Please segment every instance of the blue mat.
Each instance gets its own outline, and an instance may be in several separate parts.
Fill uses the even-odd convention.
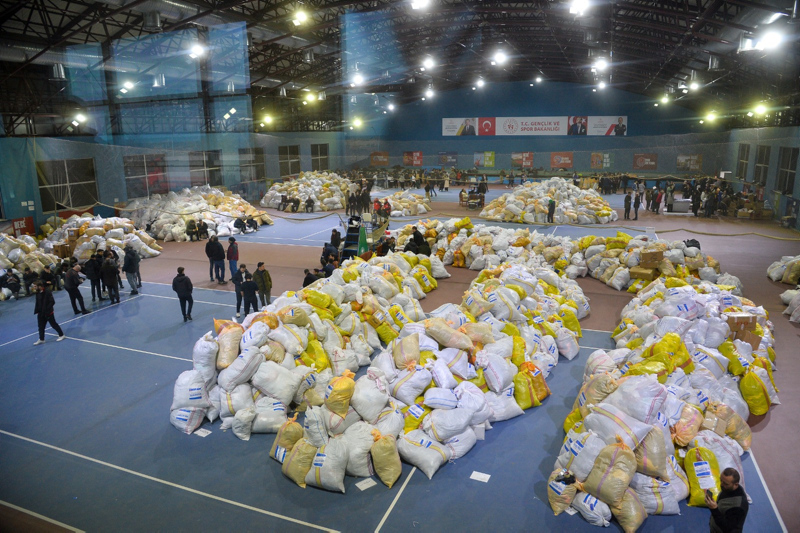
[[[407,465],[393,490],[380,483],[362,492],[355,486],[362,479],[346,478],[347,495],[300,488],[282,476],[279,464],[267,456],[275,435],[253,435],[249,443],[219,429],[219,422],[202,426],[213,431],[205,438],[178,432],[167,422],[174,381],[180,372],[191,368],[191,351],[195,340],[212,327],[212,317],[227,318],[231,314],[232,294],[213,290],[195,290],[195,321],[184,324],[169,286],[146,283],[139,297],[123,295],[122,305],[100,308],[91,314],[73,319],[65,292],[56,293],[56,312],[69,339],[56,344],[51,332],[45,346],[31,346],[36,334],[32,299],[3,303],[0,336],[5,364],[0,399],[4,408],[0,417],[0,499],[84,530],[122,529],[140,531],[167,530],[274,529],[293,531],[319,527],[347,531],[374,531],[385,517],[382,531],[463,529],[473,531],[501,527],[505,530],[594,530],[578,516],[553,516],[546,497],[546,481],[563,438],[562,423],[578,390],[586,357],[596,347],[611,348],[607,332],[585,331],[580,355],[570,363],[562,358],[548,381],[554,395],[518,419],[496,424],[467,456],[443,467],[430,481]],[[745,476],[752,501],[747,531],[779,531],[779,526],[750,457],[744,457]],[[649,517],[642,531],[684,531],[707,527],[708,511],[682,507],[682,517]],[[488,484],[468,479],[474,470],[491,475]]]

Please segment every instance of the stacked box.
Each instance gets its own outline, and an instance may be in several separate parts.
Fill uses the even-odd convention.
[[[660,273],[657,268],[646,268],[641,266],[631,267],[629,271],[631,279],[641,279],[647,281],[651,281],[659,277]]]
[[[645,251],[641,252],[639,266],[646,269],[653,269],[658,267],[659,263],[663,260],[664,256],[664,252],[660,250],[654,251]],[[640,279],[647,279],[645,278],[637,278]]]
[[[726,313],[725,315],[727,324],[733,332],[746,331],[751,331],[755,329],[756,323],[756,316],[749,313],[741,312],[734,313]]]

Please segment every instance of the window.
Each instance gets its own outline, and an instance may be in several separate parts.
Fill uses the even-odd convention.
[[[56,211],[60,209],[69,209],[94,205],[98,200],[96,177],[93,159],[76,159],[70,160],[37,161],[36,164],[42,208],[44,212]]]
[[[283,177],[291,175],[299,174],[300,168],[299,145],[291,145],[289,146],[279,146],[278,150],[279,154],[279,160],[280,176]]]
[[[738,161],[736,177],[742,180],[746,181],[747,177],[747,173],[749,161],[750,145],[751,144],[739,143]]]
[[[209,185],[215,187],[223,185],[222,178],[221,150],[212,150],[206,151],[189,152],[189,159],[190,181],[191,186],[196,186]]]
[[[312,171],[321,171],[329,169],[328,150],[329,144],[311,144],[311,153]]]
[[[754,177],[754,184],[763,186],[766,185],[771,146],[763,146],[759,145],[757,148],[757,156]]]
[[[266,179],[265,160],[264,152],[263,148],[244,148],[239,150],[240,180],[243,183],[262,181]]]
[[[790,195],[793,193],[795,176],[797,167],[799,148],[793,148],[781,147],[779,150],[779,166],[778,170],[776,190],[786,195]]]
[[[148,197],[153,194],[163,194],[169,192],[169,184],[166,172],[165,153],[155,155],[144,155],[124,156],[123,160],[127,194],[128,198]]]

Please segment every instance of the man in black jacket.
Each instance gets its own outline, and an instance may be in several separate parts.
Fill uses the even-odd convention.
[[[417,228],[415,225],[413,228],[412,226],[412,238],[413,242],[417,245],[417,247],[421,246],[422,244],[426,242],[424,237]]]
[[[126,274],[126,277],[131,289],[130,295],[134,295],[138,294],[137,286],[138,282],[137,277],[138,266],[140,261],[139,257],[135,250],[130,246],[126,246],[124,250],[125,254],[123,261],[122,271]]]
[[[100,268],[102,264],[97,258],[97,254],[92,254],[90,259],[84,265],[83,270],[86,276],[90,281],[91,285],[92,301],[95,301],[97,297],[101,301],[105,299],[102,296],[100,281]]]
[[[30,288],[33,283],[39,279],[39,275],[31,270],[30,267],[25,267],[22,278],[24,285],[26,294],[30,294]]]
[[[216,274],[217,283],[222,284],[227,283],[224,279],[225,273],[225,251],[217,236],[216,235],[211,237],[206,245],[205,251],[210,263],[210,267],[209,272],[211,281],[214,281],[214,277]]]
[[[44,270],[41,275],[40,278],[45,287],[49,288],[51,290],[55,290],[57,284],[55,275],[52,273],[50,265],[45,265]]]
[[[83,298],[80,292],[79,287],[83,280],[80,278],[79,273],[81,269],[80,265],[77,264],[66,273],[65,282],[65,288],[68,292],[73,309],[75,314],[89,314],[85,307]],[[80,310],[77,308],[76,301],[80,303]]]
[[[251,307],[255,311],[259,310],[258,301],[258,295],[259,287],[253,280],[253,275],[248,272],[245,276],[245,281],[241,286],[241,294],[244,300],[245,315],[249,314]]]
[[[716,500],[706,491],[705,503],[711,512],[710,525],[710,533],[741,533],[749,510],[749,505],[745,491],[739,484],[740,474],[736,469],[728,467],[720,474],[720,483],[721,491]]]
[[[304,273],[305,275],[302,286],[304,288],[318,280],[319,278],[313,274],[307,269],[304,269]]]
[[[184,274],[184,267],[178,267],[177,272],[177,276],[173,279],[172,286],[173,291],[175,291],[179,299],[182,314],[184,322],[188,320],[192,320],[191,314],[193,303],[192,293],[193,289],[192,283],[189,277]]]
[[[40,345],[44,343],[44,334],[45,326],[48,322],[51,326],[59,335],[56,341],[62,341],[65,337],[64,333],[54,318],[54,307],[55,301],[51,291],[45,287],[41,281],[36,281],[33,285],[33,289],[36,299],[34,314],[37,315],[38,322],[39,340],[34,343],[34,345]]]
[[[120,302],[120,293],[117,283],[116,283],[119,277],[119,268],[117,264],[113,259],[113,255],[107,252],[106,257],[101,267],[100,272],[101,278],[108,292],[110,303],[112,304]]]
[[[249,274],[245,264],[241,264],[235,273],[231,276],[231,280],[234,285],[234,289],[236,293],[236,318],[240,318],[240,313],[242,301],[241,286],[245,280],[245,276]]]

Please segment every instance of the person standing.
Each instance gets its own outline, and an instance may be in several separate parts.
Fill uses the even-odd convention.
[[[52,273],[50,265],[45,265],[44,270],[41,275],[40,279],[43,283],[45,287],[51,290],[55,290],[57,283],[57,279],[53,273]]]
[[[232,276],[238,269],[238,265],[237,267],[239,256],[238,245],[234,237],[229,237],[228,241],[229,245],[226,254],[226,256],[229,262],[229,268]]]
[[[741,533],[749,510],[747,495],[740,484],[740,473],[735,469],[730,467],[723,470],[720,476],[720,485],[721,491],[715,500],[707,490],[705,500],[706,506],[711,510],[710,524],[710,533]]]
[[[240,318],[240,313],[242,301],[241,286],[244,282],[245,276],[249,274],[246,268],[246,265],[242,264],[243,265],[239,265],[239,269],[231,276],[231,280],[234,285],[234,289],[236,293],[236,318]]]
[[[89,314],[85,307],[83,298],[80,293],[79,286],[83,281],[78,274],[81,270],[81,266],[77,264],[67,272],[65,280],[65,288],[68,292],[73,309],[75,314]],[[80,311],[76,303],[76,302],[80,302]]]
[[[185,271],[184,267],[177,267],[177,276],[173,279],[172,288],[179,298],[180,306],[184,322],[192,320],[191,311],[192,311],[193,301],[192,295],[193,289],[192,283],[189,277],[185,275],[184,271]]]
[[[101,264],[98,260],[96,254],[92,254],[90,259],[84,264],[84,272],[91,285],[92,301],[95,301],[97,297],[101,301],[105,299],[102,296],[100,281],[100,270]]]
[[[554,215],[556,207],[556,203],[555,199],[551,198],[549,199],[548,206],[547,223],[554,223]]]
[[[660,214],[661,206],[664,196],[663,192],[659,189],[658,188],[656,195],[654,206],[653,205],[653,210],[656,214]]]
[[[262,307],[265,307],[271,303],[271,295],[272,281],[269,272],[266,268],[264,262],[258,262],[256,271],[253,276],[254,283],[256,284]]]
[[[638,220],[638,211],[641,205],[641,193],[637,193],[633,203],[634,211],[634,215],[635,215],[633,220]]]
[[[666,200],[665,200],[667,212],[669,213],[673,212],[674,198],[674,186],[669,185],[666,190]]]
[[[211,237],[206,245],[206,254],[210,262],[210,278],[213,282],[216,274],[217,283],[222,284],[227,283],[224,279],[225,273],[225,266],[224,262],[226,257],[225,251],[217,236],[216,235]]]
[[[116,282],[119,275],[118,266],[110,254],[104,261],[100,271],[102,281],[106,286],[107,293],[111,304],[118,303],[120,302],[120,295],[118,286]]]
[[[260,289],[257,283],[253,281],[253,275],[248,272],[245,276],[245,280],[241,287],[240,293],[244,300],[245,315],[249,314],[252,305],[253,311],[259,310],[257,294],[260,294]]]
[[[51,291],[45,287],[41,281],[37,281],[33,284],[33,288],[36,299],[34,314],[37,315],[39,338],[33,345],[42,345],[45,341],[44,333],[47,322],[58,334],[57,342],[64,340],[65,336],[63,331],[55,319],[54,314],[54,309],[55,301]]]
[[[627,192],[624,199],[624,219],[626,220],[630,220],[630,213],[632,201],[631,193]]]
[[[124,248],[125,253],[123,261],[122,271],[126,274],[126,277],[131,289],[130,295],[137,295],[138,293],[137,287],[138,283],[136,273],[140,259],[135,250],[129,245]]]
[[[646,189],[645,194],[645,209],[649,211],[651,208],[652,191],[650,189]]]

